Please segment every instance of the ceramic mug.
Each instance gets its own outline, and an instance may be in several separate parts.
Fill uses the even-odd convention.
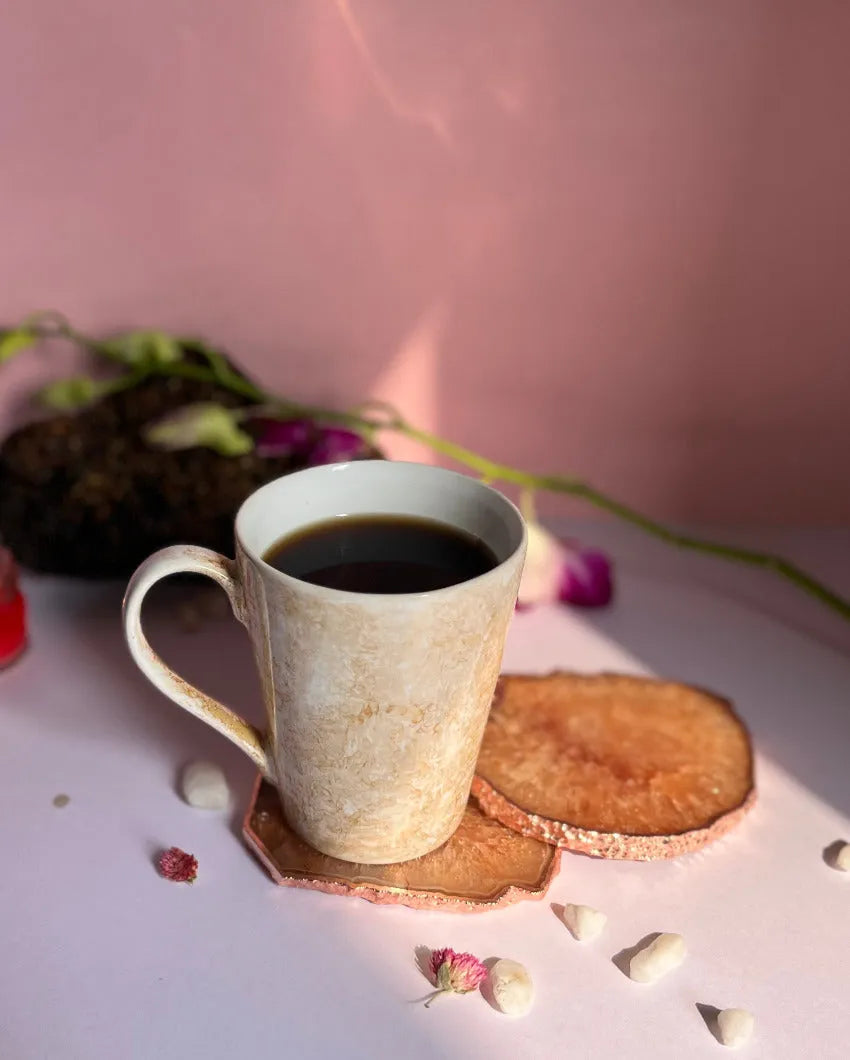
[[[236,561],[191,544],[166,548],[145,560],[132,577],[124,601],[124,628],[130,652],[143,673],[167,696],[233,741],[278,788],[287,821],[301,837],[322,853],[352,862],[380,864],[409,860],[434,850],[449,838],[462,819],[516,598],[527,543],[521,514],[501,493],[468,476],[427,465],[385,461],[360,461],[311,468],[282,477],[260,488],[243,503],[235,522]],[[498,565],[478,577],[435,591],[390,595],[355,593],[313,585],[275,569],[261,558],[273,544],[296,531],[338,516],[371,514],[426,517],[478,536],[494,552]],[[248,627],[268,715],[268,732],[261,732],[233,711],[184,681],[155,654],[143,633],[140,618],[143,596],[159,579],[182,571],[207,575],[225,589],[236,618]]]

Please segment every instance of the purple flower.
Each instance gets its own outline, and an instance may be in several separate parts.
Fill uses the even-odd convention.
[[[358,433],[342,428],[331,427],[321,429],[318,439],[309,453],[308,462],[311,466],[348,461],[362,457],[368,452],[368,445]]]
[[[256,451],[261,457],[298,457],[310,466],[347,461],[368,455],[369,447],[360,435],[347,429],[335,427],[319,427],[315,422],[305,419],[283,421],[260,419],[253,422],[257,440]]]
[[[281,421],[266,419],[254,420],[254,427],[257,433],[256,452],[262,457],[267,458],[293,456],[305,457],[310,451],[317,433],[315,424],[308,420],[297,420]]]
[[[575,541],[564,545],[565,557],[558,594],[559,601],[569,603],[577,606],[594,607],[607,605],[611,600],[613,592],[611,564],[607,556],[599,549],[585,548]]]
[[[584,548],[576,542],[561,542],[536,522],[528,522],[528,550],[517,602],[518,610],[525,610],[537,604],[561,602],[586,607],[604,606],[610,602],[612,595],[611,565],[606,555],[599,550]]]

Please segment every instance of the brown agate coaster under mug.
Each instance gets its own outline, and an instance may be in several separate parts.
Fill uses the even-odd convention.
[[[750,735],[728,701],[691,686],[627,675],[554,673],[540,676],[504,675],[499,682],[480,751],[472,792],[483,812],[520,833],[563,848],[601,857],[640,860],[668,858],[696,850],[733,828],[756,801]]]
[[[471,799],[455,833],[439,849],[413,860],[387,865],[358,865],[321,854],[298,837],[285,820],[278,795],[272,785],[259,778],[243,826],[243,838],[278,884],[360,897],[375,903],[394,904],[452,912],[481,912],[529,899],[542,899],[559,868],[560,851],[549,845],[520,835],[481,813]]]

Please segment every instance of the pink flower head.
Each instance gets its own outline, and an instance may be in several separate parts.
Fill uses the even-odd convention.
[[[197,877],[198,863],[197,858],[176,847],[171,847],[160,854],[158,861],[158,868],[161,875],[165,878],[175,882],[182,882],[193,883]]]
[[[432,951],[429,964],[433,980],[438,990],[425,1002],[427,1008],[437,996],[446,993],[466,993],[476,990],[487,975],[486,967],[478,958],[468,953],[457,953],[450,947]]]
[[[318,439],[310,451],[308,461],[311,466],[349,461],[363,457],[368,451],[368,446],[364,439],[357,433],[343,428],[331,427],[321,429]]]
[[[582,547],[578,542],[561,542],[536,522],[528,522],[528,549],[517,604],[519,610],[525,610],[537,604],[561,602],[586,607],[604,606],[610,602],[613,591],[610,560],[602,551]]]

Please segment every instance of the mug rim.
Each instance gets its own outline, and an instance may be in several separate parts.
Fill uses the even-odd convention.
[[[498,575],[502,568],[514,561],[527,546],[527,525],[517,506],[498,489],[469,475],[439,466],[412,461],[399,461],[376,459],[361,459],[307,467],[277,477],[257,488],[240,504],[234,523],[234,535],[237,548],[263,572],[302,592],[310,592],[324,598],[331,597],[351,601],[401,602],[416,600],[431,600],[469,586],[478,585]],[[317,585],[281,571],[266,561],[261,554],[246,544],[242,528],[247,507],[264,491],[270,490],[283,480],[288,482],[301,476],[312,476],[329,473],[352,472],[360,468],[376,465],[391,466],[400,470],[416,468],[418,472],[433,473],[463,482],[464,486],[480,490],[495,497],[514,518],[519,529],[519,540],[511,552],[486,572],[442,588],[408,593],[364,593]],[[304,528],[313,524],[305,523]]]

